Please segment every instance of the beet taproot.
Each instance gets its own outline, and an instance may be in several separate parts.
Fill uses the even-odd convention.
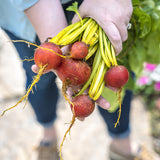
[[[127,68],[122,65],[118,65],[116,66],[115,66],[109,69],[106,73],[104,78],[105,80],[105,84],[108,86],[116,88],[120,88],[125,85],[128,81],[129,77],[129,73],[127,69]]]
[[[63,83],[67,83],[67,85],[74,86],[81,85],[85,83],[89,78],[91,73],[91,69],[89,65],[85,62],[79,61],[80,60],[67,59],[63,59],[61,64],[56,68],[56,71],[57,75]]]
[[[70,54],[71,58],[76,59],[82,59],[86,57],[88,53],[88,45],[85,43],[81,41],[78,41],[74,43],[71,48]]]
[[[90,99],[88,95],[80,95],[76,97],[72,100],[73,105],[71,103],[71,109],[73,113],[74,115],[75,113],[75,117],[83,118],[87,117],[93,112],[95,107],[95,103],[94,101]],[[72,106],[74,105],[74,107]]]
[[[59,55],[62,55],[62,52],[58,45],[55,44],[51,42],[46,42],[42,44],[35,50],[34,59],[35,63],[38,67],[42,67],[42,66],[46,65],[45,70],[48,70],[57,68],[60,64],[62,60],[62,57]]]

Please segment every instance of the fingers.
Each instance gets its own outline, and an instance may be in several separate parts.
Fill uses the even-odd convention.
[[[106,110],[108,110],[110,108],[110,104],[106,99],[101,96],[95,101],[101,108],[102,108]]]
[[[72,96],[76,94],[74,93],[77,93],[79,91],[80,87],[81,86],[75,86],[73,87],[68,87],[66,92],[68,96],[69,99],[72,100]],[[86,91],[85,92],[86,94]]]
[[[101,24],[101,26],[107,35],[113,46],[115,50],[116,55],[118,55],[122,50],[122,42],[127,40],[128,36],[127,29],[125,25],[122,26],[118,28],[117,27],[114,23],[108,21],[108,22],[104,24],[105,23]],[[73,19],[72,22],[73,23],[75,23],[79,21],[80,20],[77,14],[76,14]],[[84,13],[80,16],[84,15],[82,16],[85,16],[84,12],[81,13]]]
[[[122,42],[127,40],[128,36],[127,28],[126,25],[121,22],[120,21],[121,25],[117,20],[115,23],[113,21],[109,20],[102,23],[101,19],[99,20],[96,18],[92,18],[95,19],[96,19],[99,24],[103,29],[107,35],[113,46],[115,50],[116,55],[118,55],[122,50]],[[82,18],[86,17],[87,16],[89,15],[86,12],[85,5],[83,5],[83,2],[82,4],[79,8],[79,12]],[[79,21],[80,20],[77,14],[76,13],[72,20],[72,23],[75,23]],[[91,17],[90,15],[89,17]]]
[[[83,121],[86,119],[82,117],[77,117],[78,120]]]
[[[92,1],[92,3],[88,3],[91,1],[83,1],[79,8],[79,12],[82,18],[86,17],[90,17],[97,21],[97,22],[103,29],[107,35],[113,46],[115,50],[115,54],[118,55],[122,50],[122,42],[126,41],[128,37],[127,26],[131,17],[133,9],[131,1],[128,0],[128,1],[123,0],[119,1],[109,1],[111,0],[105,1],[100,1],[94,0],[96,1]],[[73,17],[72,23],[74,23],[80,20],[77,14]],[[115,8],[117,8],[116,12],[115,9]],[[97,9],[95,7],[96,5]]]
[[[39,71],[39,67],[35,64],[31,66],[31,70],[35,73],[38,73]],[[55,74],[56,74],[55,70],[52,70],[48,71],[44,71],[44,74],[50,72],[51,71]]]
[[[39,69],[39,68],[35,63],[34,66],[33,64],[31,68],[34,73],[38,73]]]
[[[125,28],[126,26],[124,25],[118,29],[114,23],[110,22],[107,23],[103,25],[101,25],[103,29],[107,35],[113,46],[115,50],[116,55],[118,55],[122,50],[122,42],[127,40],[128,37],[127,28]],[[75,23],[79,21],[80,20],[77,14],[73,17],[72,23]]]
[[[121,24],[117,25],[117,27],[119,31],[121,38],[122,42],[126,41],[128,37],[128,33],[126,24]]]
[[[79,21],[80,20],[77,14],[75,14],[72,20],[72,23],[75,23]]]
[[[73,89],[70,87],[69,86],[66,92],[66,94],[67,94],[69,99],[72,100],[72,96],[74,95]]]

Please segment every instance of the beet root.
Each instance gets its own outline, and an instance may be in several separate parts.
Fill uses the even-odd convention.
[[[74,86],[81,85],[85,83],[89,78],[91,73],[91,69],[90,66],[86,63],[81,61],[70,59],[63,59],[61,64],[56,69],[57,76],[58,76],[63,83],[67,83],[67,85]]]
[[[84,95],[80,95],[76,97],[72,100],[73,106],[71,103],[71,109],[73,113],[75,116],[75,117],[82,118],[88,117],[94,110],[95,106],[95,103],[88,97],[90,96]]]
[[[70,54],[71,58],[76,59],[82,59],[86,57],[88,53],[88,45],[86,43],[79,41],[78,41],[74,43],[71,48]]]
[[[36,65],[41,68],[42,66],[46,65],[45,70],[48,70],[57,68],[60,64],[62,60],[62,57],[59,55],[62,55],[62,52],[60,48],[55,44],[51,42],[46,42],[42,44],[35,50],[34,59]],[[51,50],[53,51],[50,51]]]
[[[104,78],[105,80],[105,84],[108,86],[116,88],[120,88],[125,85],[128,81],[129,77],[129,73],[126,67],[125,67],[121,65],[117,65],[117,66],[110,68],[106,73]]]

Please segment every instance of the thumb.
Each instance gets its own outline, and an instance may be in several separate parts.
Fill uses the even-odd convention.
[[[35,64],[31,66],[31,70],[35,73],[38,73],[39,69],[39,67]]]
[[[101,96],[95,101],[101,108],[102,108],[106,110],[108,110],[110,108],[110,104],[106,99]]]
[[[76,14],[75,14],[72,20],[72,23],[76,23],[76,22],[80,21],[79,16]]]

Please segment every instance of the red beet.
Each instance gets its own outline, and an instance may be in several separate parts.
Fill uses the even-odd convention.
[[[62,52],[60,48],[55,44],[50,42],[46,42],[40,45],[40,47],[41,47],[53,50],[54,51],[54,52],[48,50],[40,48],[37,48],[35,51],[34,59],[35,63],[38,67],[41,67],[47,64],[46,68],[44,69],[47,70],[54,69],[59,66],[62,60],[62,57],[58,56],[60,55],[55,54],[58,53],[58,54],[62,55]],[[55,52],[56,52],[57,53],[53,53]]]
[[[95,103],[88,97],[90,96],[84,95],[80,95],[76,97],[72,100],[72,102],[74,105],[74,112],[73,110],[73,106],[71,105],[72,112],[75,114],[75,117],[84,118],[88,116],[93,112],[95,107]]]
[[[76,59],[82,59],[86,57],[88,53],[88,45],[86,43],[79,41],[77,42],[76,42],[72,45],[70,53],[71,58]]]
[[[128,81],[129,77],[129,74],[127,68],[121,65],[120,65],[113,67],[108,70],[105,75],[105,84],[108,86],[116,88],[120,88],[125,85]]]
[[[57,76],[61,79],[61,81],[65,83],[66,81],[68,85],[70,85],[75,86],[84,84],[89,78],[91,73],[91,69],[87,63],[81,61],[70,59],[63,59],[62,62],[56,69]]]

